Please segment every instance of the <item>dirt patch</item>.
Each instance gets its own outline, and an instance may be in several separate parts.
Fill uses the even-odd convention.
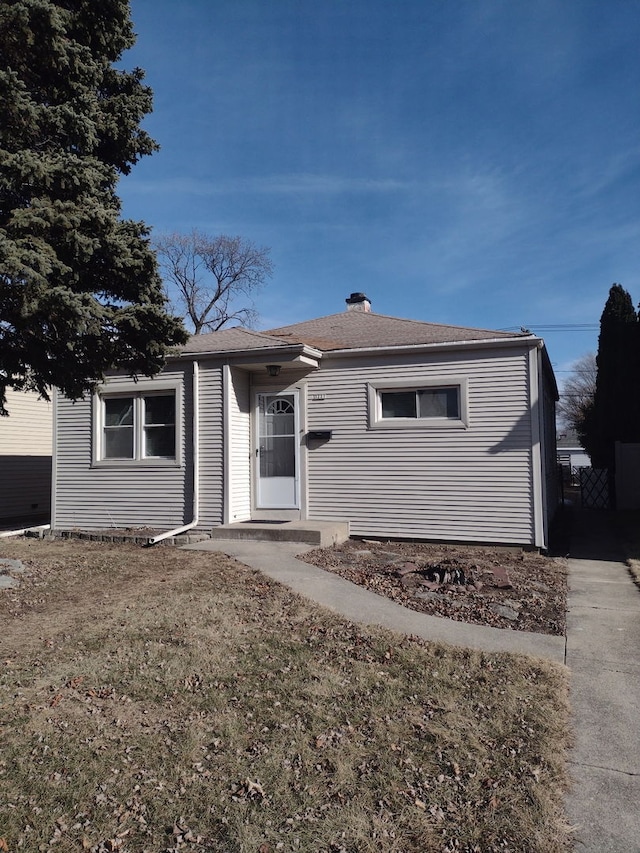
[[[509,629],[556,635],[564,635],[567,591],[567,566],[563,559],[546,557],[537,553],[513,549],[388,542],[357,542],[351,540],[341,545],[312,551],[304,555],[304,560],[339,575],[376,593],[387,597],[411,609],[460,621]]]

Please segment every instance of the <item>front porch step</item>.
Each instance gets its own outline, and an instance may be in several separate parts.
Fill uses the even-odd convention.
[[[218,539],[251,540],[282,542],[298,542],[325,547],[335,544],[340,544],[349,538],[349,522],[315,521],[298,521],[266,522],[256,521],[231,523],[218,526],[212,529],[210,537],[214,540]]]

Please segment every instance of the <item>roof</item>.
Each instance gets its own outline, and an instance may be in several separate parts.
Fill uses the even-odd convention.
[[[584,451],[576,431],[569,428],[564,430],[558,429],[557,434],[557,448],[573,449],[577,448]]]
[[[535,337],[528,333],[513,333],[440,324],[397,318],[365,311],[351,310],[261,332],[241,327],[235,327],[192,336],[181,351],[182,355],[234,353],[292,347],[311,347],[322,352],[342,350],[377,349],[395,347],[504,340]]]
[[[512,333],[447,325],[397,318],[366,311],[344,311],[340,313],[269,330],[263,334],[292,343],[305,343],[323,351],[352,349],[468,342],[525,337],[532,337],[529,333]]]
[[[261,333],[240,327],[235,327],[204,334],[192,335],[185,347],[181,350],[182,354],[190,354],[255,350],[268,348],[272,349],[278,346],[290,347],[294,342],[289,338],[278,340],[277,336],[265,333]]]

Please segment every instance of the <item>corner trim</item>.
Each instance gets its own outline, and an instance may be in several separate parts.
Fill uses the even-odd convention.
[[[529,369],[530,399],[530,408],[532,447],[531,457],[532,473],[534,545],[544,550],[547,546],[543,503],[545,486],[543,480],[541,437],[541,407],[539,373],[539,351],[534,348],[529,351],[528,365]]]
[[[223,402],[222,409],[223,453],[223,493],[222,524],[231,524],[231,506],[232,484],[231,479],[232,473],[231,418],[230,414],[231,406],[231,369],[229,364],[223,364],[222,369]]]

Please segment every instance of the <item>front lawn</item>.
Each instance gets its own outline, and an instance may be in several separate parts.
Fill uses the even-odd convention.
[[[255,571],[217,554],[80,541],[1,540],[0,557],[20,558],[28,569],[17,588],[0,591],[0,851],[218,851],[222,853],[421,853],[453,851],[550,853],[570,849],[570,836],[562,814],[568,735],[567,673],[558,665],[506,654],[485,654],[416,640],[351,624],[309,603]]]

